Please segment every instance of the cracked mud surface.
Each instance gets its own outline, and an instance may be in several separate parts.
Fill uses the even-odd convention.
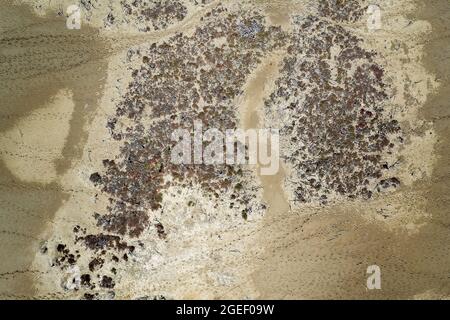
[[[81,30],[67,30],[64,10],[71,1],[26,0],[13,2],[0,1],[0,76],[2,80],[0,116],[1,240],[0,297],[11,299],[207,299],[388,298],[448,298],[450,294],[448,240],[448,120],[446,36],[450,25],[450,6],[444,1],[378,1],[384,17],[381,30],[367,30],[367,1],[226,1],[198,0],[156,1],[124,0],[109,4],[100,0],[78,1],[83,16]],[[276,128],[280,130],[280,171],[274,176],[260,176],[257,166],[221,165],[174,165],[170,160],[173,129],[184,128],[192,131],[196,119],[211,128],[226,129]],[[382,269],[382,290],[366,290],[367,267],[376,264]]]

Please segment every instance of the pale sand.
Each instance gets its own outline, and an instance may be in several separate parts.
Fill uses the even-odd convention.
[[[395,193],[376,197],[370,201],[346,203],[341,201],[328,208],[303,208],[288,215],[281,210],[277,215],[268,215],[264,234],[259,241],[266,243],[266,254],[253,276],[261,298],[283,298],[287,299],[308,298],[317,299],[321,298],[344,299],[448,298],[450,293],[448,244],[449,238],[447,230],[449,209],[448,182],[449,165],[448,140],[448,103],[447,83],[448,64],[442,56],[448,45],[446,41],[449,30],[449,5],[445,1],[419,2],[420,8],[416,10],[413,2],[397,2],[381,1],[380,5],[383,9],[383,29],[371,34],[366,31],[363,26],[355,26],[357,32],[365,38],[368,48],[375,48],[385,56],[384,66],[397,92],[395,96],[398,107],[391,112],[404,121],[403,125],[410,128],[409,140],[402,152],[403,157],[397,173],[405,185]],[[382,271],[382,290],[366,290],[366,267],[373,264],[380,266]],[[399,45],[399,50],[391,50],[394,45]],[[430,44],[430,31],[434,39]],[[421,13],[425,4],[426,14]]]
[[[65,28],[65,20],[53,14],[47,17],[36,17],[27,6],[14,6],[8,1],[2,1],[0,13],[0,29],[4,38],[18,38],[11,41],[2,40],[1,86],[0,90],[1,102],[0,114],[1,150],[0,198],[2,203],[0,216],[2,228],[1,238],[0,293],[1,298],[24,298],[35,297],[36,292],[32,284],[35,277],[48,271],[34,269],[31,265],[44,239],[41,235],[47,225],[52,225],[55,212],[70,195],[70,190],[60,184],[60,178],[83,152],[82,146],[87,137],[85,127],[92,119],[105,75],[106,61],[101,59],[106,49],[94,30],[87,27],[82,32],[75,35]]]
[[[368,34],[364,24],[347,26],[366,39],[366,46],[383,53],[386,73],[396,90],[396,107],[392,112],[410,130],[397,175],[405,182],[400,190],[365,201],[337,201],[326,207],[312,204],[292,211],[283,183],[288,170],[282,169],[276,177],[257,177],[262,187],[261,198],[268,206],[266,215],[246,222],[231,217],[228,208],[219,208],[223,216],[208,217],[213,204],[197,189],[176,195],[169,190],[163,203],[169,214],[161,218],[170,232],[170,242],[156,242],[150,237],[142,239],[150,250],[136,257],[122,273],[115,297],[124,298],[163,294],[170,298],[437,298],[450,296],[448,242],[448,172],[448,64],[442,46],[447,45],[449,7],[444,0],[417,10],[411,1],[379,1],[385,12],[383,30]],[[72,227],[77,223],[95,231],[92,213],[103,208],[107,202],[106,196],[99,194],[89,181],[89,174],[101,167],[101,160],[115,154],[119,145],[110,139],[105,124],[128,80],[124,57],[128,46],[164,39],[181,29],[188,33],[197,24],[203,11],[198,10],[179,24],[164,31],[140,35],[130,30],[101,30],[102,38],[87,24],[81,37],[48,41],[42,36],[42,52],[56,52],[58,65],[47,65],[40,51],[15,59],[27,42],[15,42],[6,50],[11,62],[0,68],[8,86],[1,88],[0,128],[1,162],[0,189],[2,238],[0,273],[0,298],[73,298],[78,296],[61,288],[61,272],[49,266],[49,256],[38,253],[44,240],[51,246],[61,241],[73,241]],[[243,128],[263,127],[262,101],[270,91],[282,53],[265,59],[247,82],[241,101]],[[2,5],[0,24],[2,31],[22,26],[24,21],[37,26],[7,32],[10,37],[32,29],[44,34],[65,33],[63,20],[35,16],[26,8]],[[301,3],[285,9],[272,2],[258,1],[267,11],[272,23],[289,27],[284,21],[294,7],[306,9]],[[382,268],[382,291],[366,291],[366,267],[373,263]],[[199,204],[180,215],[175,210],[177,201],[183,203],[192,198]],[[73,51],[84,58],[74,62]],[[93,18],[90,25],[97,28],[100,23]],[[26,78],[36,74],[41,76],[30,80]]]

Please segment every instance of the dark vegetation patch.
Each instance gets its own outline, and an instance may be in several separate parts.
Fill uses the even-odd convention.
[[[126,242],[122,241],[120,237],[115,235],[103,234],[99,234],[95,235],[89,235],[83,236],[76,238],[76,242],[80,241],[84,243],[86,247],[94,251],[106,249],[110,249],[112,248],[120,250],[128,250],[129,252],[133,252],[135,248],[134,246],[128,246]]]
[[[128,254],[133,254],[135,247],[126,243],[119,236],[99,233],[98,235],[86,234],[86,230],[76,225],[73,230],[76,235],[73,246],[61,243],[57,244],[54,251],[55,255],[52,266],[57,267],[64,272],[69,271],[72,266],[77,266],[82,272],[78,280],[75,273],[73,283],[80,283],[72,289],[76,291],[82,290],[85,294],[83,295],[84,299],[97,299],[100,297],[98,292],[94,294],[90,292],[99,288],[108,289],[113,289],[115,285],[113,277],[117,274],[117,270],[114,266],[107,271],[105,267],[106,263],[116,265],[128,261]],[[84,266],[80,259],[83,255],[89,260]],[[110,297],[115,296],[114,291],[108,291],[106,296]],[[118,259],[118,254],[122,257]]]
[[[103,163],[104,169],[91,174],[89,178],[93,185],[109,196],[109,204],[105,209],[106,213],[94,213],[97,225],[103,232],[91,234],[79,226],[74,227],[75,240],[72,247],[83,250],[85,265],[78,263],[81,273],[79,283],[84,299],[99,299],[101,290],[114,294],[115,278],[119,270],[115,265],[126,264],[131,258],[136,248],[124,242],[124,237],[138,237],[151,225],[158,238],[167,241],[167,231],[163,224],[153,219],[152,212],[160,209],[163,191],[169,186],[162,178],[166,175],[172,175],[176,184],[188,188],[198,182],[211,197],[221,201],[220,195],[230,189],[233,193],[233,203],[247,206],[254,195],[246,191],[249,185],[243,182],[243,170],[239,166],[173,165],[170,160],[170,148],[174,143],[171,138],[172,131],[178,128],[192,129],[193,120],[201,120],[205,126],[223,130],[237,128],[235,98],[241,94],[248,75],[255,69],[263,56],[269,52],[285,45],[287,36],[278,28],[265,26],[265,18],[256,12],[231,13],[220,6],[206,14],[192,36],[177,34],[165,42],[152,44],[137,51],[130,50],[131,55],[138,55],[142,65],[138,68],[130,71],[133,78],[126,92],[117,106],[115,115],[108,120],[106,125],[114,139],[122,142],[120,153],[113,159],[105,159]],[[72,262],[72,257],[64,243],[58,249],[58,267],[66,271]],[[159,13],[172,15],[170,7],[164,9],[159,6]],[[173,19],[181,19],[184,14],[182,9]],[[249,208],[241,215],[245,218],[253,211]],[[144,12],[151,18],[156,12],[148,10]],[[137,5],[133,10],[144,10]],[[156,26],[164,29],[165,24]],[[146,119],[154,119],[150,124]],[[75,262],[80,257],[74,255]],[[139,248],[144,248],[139,241]]]
[[[125,14],[146,23],[148,25],[142,30],[145,31],[158,30],[165,29],[170,26],[170,25],[183,20],[187,14],[187,9],[183,2],[184,1],[172,0],[122,0],[120,3]],[[154,28],[150,28],[149,24]]]
[[[112,289],[113,287],[114,289],[115,283],[112,278],[107,276],[103,276],[101,282],[100,281],[100,286],[103,288],[107,288]]]
[[[363,16],[367,9],[367,7],[361,7],[361,0],[322,0],[318,2],[318,10],[320,16],[329,18],[335,21],[343,22],[345,21],[350,22],[354,22],[358,20]]]
[[[384,106],[389,100],[382,67],[375,62],[376,53],[365,50],[361,45],[362,40],[356,37],[339,25],[313,16],[305,18],[295,17],[295,28],[288,50],[288,55],[284,60],[280,77],[276,83],[276,89],[266,103],[266,110],[270,111],[281,107],[281,112],[289,115],[281,131],[281,135],[288,147],[284,152],[285,160],[294,167],[294,187],[295,201],[306,202],[317,200],[324,202],[334,193],[352,198],[359,197],[370,198],[380,181],[380,186],[397,184],[382,181],[383,155],[392,153],[394,142],[399,141],[400,127],[397,121],[388,117],[384,110]],[[333,1],[322,1],[320,6],[331,10],[334,14],[330,16],[329,11],[321,12],[339,21],[345,17],[355,17],[359,11],[352,1],[345,1],[346,5],[338,10],[332,7],[345,2]],[[398,181],[395,177],[384,181]]]
[[[174,143],[171,138],[172,132],[178,128],[192,129],[193,122],[200,119],[206,127],[222,130],[237,128],[234,99],[242,93],[242,89],[247,77],[266,53],[285,45],[286,35],[277,27],[266,27],[264,18],[260,14],[251,12],[240,15],[228,13],[226,8],[219,7],[206,14],[203,24],[189,37],[179,34],[160,44],[153,44],[139,52],[143,63],[140,68],[131,71],[133,79],[127,92],[117,107],[116,116],[108,121],[107,126],[111,131],[112,137],[123,142],[120,156],[115,159],[104,159],[105,172],[101,177],[102,191],[110,195],[109,213],[96,216],[99,225],[109,232],[139,236],[150,223],[151,211],[160,209],[163,190],[169,186],[163,182],[164,175],[171,175],[181,186],[188,187],[194,182],[198,183],[208,192],[218,198],[223,191],[241,182],[242,169],[237,166],[219,165],[173,165],[170,160],[170,150]],[[133,119],[133,125],[125,127],[119,125],[125,119]],[[243,189],[239,193],[241,203],[248,203]],[[165,238],[165,232],[157,226],[158,237]],[[155,119],[149,126],[143,119]],[[222,39],[222,45],[216,45],[217,39]]]
[[[224,191],[232,190],[230,208],[239,203],[247,206],[254,195],[247,189],[240,166],[175,165],[170,162],[171,134],[177,127],[192,130],[194,120],[201,120],[204,125],[222,130],[236,128],[238,124],[235,101],[241,94],[248,76],[268,53],[279,48],[287,49],[275,90],[266,102],[268,114],[275,111],[288,115],[288,120],[281,129],[281,136],[287,148],[282,150],[284,160],[293,166],[295,200],[300,202],[325,201],[334,193],[351,198],[361,197],[370,198],[373,192],[397,188],[401,184],[397,178],[382,176],[389,168],[382,156],[391,153],[400,134],[399,124],[384,113],[384,106],[389,99],[383,68],[376,61],[376,53],[362,49],[361,40],[334,22],[356,21],[364,11],[352,1],[328,1],[318,2],[320,17],[295,18],[293,34],[287,35],[279,28],[266,26],[264,17],[256,12],[232,13],[220,6],[205,15],[192,36],[179,33],[164,42],[151,44],[136,51],[130,50],[130,56],[137,55],[142,64],[139,68],[131,70],[132,79],[115,112],[106,125],[114,139],[121,142],[120,152],[112,159],[103,160],[103,169],[90,175],[90,181],[110,198],[104,213],[94,213],[97,225],[103,231],[98,234],[89,234],[79,226],[74,227],[75,239],[74,246],[88,255],[86,265],[79,266],[82,271],[80,285],[86,299],[99,299],[99,294],[88,290],[106,290],[113,294],[119,264],[132,260],[135,247],[127,243],[143,234],[150,225],[160,240],[169,241],[168,232],[162,223],[155,221],[154,212],[160,209],[164,191],[173,183],[188,188],[197,183],[219,202]],[[142,19],[149,19],[155,29],[166,28],[171,20],[181,21],[186,14],[179,1],[152,1],[153,6],[145,8],[144,1],[122,1],[122,7],[132,15],[140,15]],[[79,262],[80,256],[79,250],[72,251],[64,244],[58,244],[54,265],[64,270]],[[235,210],[245,221],[252,212],[252,207],[243,207]],[[172,176],[175,180],[169,183],[164,181],[164,176]],[[139,241],[137,248],[143,247]],[[191,201],[185,205],[193,206]]]
[[[58,244],[56,248],[56,256],[52,265],[53,266],[57,266],[61,267],[75,265],[80,256],[79,251],[71,252],[71,250],[64,244]]]

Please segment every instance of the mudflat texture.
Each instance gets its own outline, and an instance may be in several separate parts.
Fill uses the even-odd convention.
[[[447,0],[391,0],[249,1],[181,0],[65,1],[29,0],[0,2],[0,299],[410,299],[445,299],[450,297],[449,121],[450,81],[450,5]],[[261,175],[259,165],[176,165],[170,160],[173,130],[192,127],[196,120],[218,130],[271,128],[280,130],[280,168],[276,175]],[[381,269],[381,289],[367,289],[367,267],[375,265]],[[68,6],[79,6],[81,29],[67,29]],[[377,5],[381,18],[374,28],[371,5]]]

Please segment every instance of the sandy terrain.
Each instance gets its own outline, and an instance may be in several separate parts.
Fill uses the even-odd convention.
[[[366,11],[356,19],[342,18],[319,8],[316,1],[209,1],[181,0],[178,7],[150,13],[149,20],[116,2],[94,1],[91,6],[83,6],[81,30],[67,30],[64,8],[76,1],[0,0],[0,222],[0,299],[244,299],[445,299],[450,297],[449,204],[449,60],[450,5],[447,0],[419,1],[376,1],[382,13],[382,28],[368,31]],[[377,152],[376,165],[384,167],[382,173],[357,181],[354,192],[342,191],[329,181],[327,168],[319,186],[311,187],[298,177],[306,173],[287,157],[301,147],[286,134],[281,143],[280,171],[275,176],[260,176],[256,167],[245,167],[237,177],[209,176],[200,171],[186,185],[176,179],[176,171],[147,159],[158,177],[144,183],[158,183],[155,196],[133,205],[131,213],[145,212],[145,220],[139,215],[123,220],[116,208],[125,196],[114,191],[119,174],[108,174],[107,160],[122,164],[121,171],[134,177],[140,173],[129,167],[133,134],[144,127],[153,144],[160,129],[152,126],[183,113],[183,109],[171,113],[149,106],[128,117],[119,114],[128,97],[140,91],[152,104],[158,94],[145,91],[157,87],[167,76],[170,96],[201,89],[219,79],[228,86],[227,97],[218,103],[242,129],[284,127],[290,118],[290,109],[270,101],[291,71],[285,65],[286,59],[294,57],[302,61],[327,62],[334,90],[342,83],[339,55],[345,50],[333,46],[327,54],[312,52],[292,52],[296,29],[309,15],[317,16],[328,29],[351,42],[356,36],[360,52],[376,52],[373,58],[375,87],[386,93],[380,100],[378,135],[393,120],[401,129],[387,136],[391,140]],[[207,59],[212,47],[203,48],[198,29],[219,33],[228,14],[239,23],[248,18],[255,24],[239,29],[243,37],[252,36],[249,44],[214,35],[214,44],[228,60],[244,61],[240,67],[228,67],[243,78],[235,83],[221,77],[225,70],[214,72]],[[183,58],[168,65],[154,82],[145,82],[150,75],[145,66],[159,60],[166,44],[171,51],[184,50],[203,63],[194,67],[194,84],[188,89],[176,87],[190,67]],[[381,269],[382,290],[367,290],[367,266],[378,265]],[[326,136],[330,119],[318,116],[317,132]],[[308,80],[298,99],[315,94],[313,80]],[[303,41],[306,48],[322,36],[309,33]],[[202,92],[199,107],[207,111],[209,95]],[[348,71],[356,75],[358,65],[367,58],[356,58]],[[215,80],[202,81],[200,68]],[[135,179],[125,180],[126,190],[132,190]],[[345,166],[340,166],[342,175],[353,181]],[[206,186],[222,183],[226,186],[210,191]],[[125,232],[112,221],[124,221]],[[296,192],[300,185],[303,189],[303,201]],[[322,140],[312,140],[308,142],[322,147]],[[364,8],[368,3],[360,1],[358,8]],[[287,96],[292,100],[295,86]],[[182,73],[171,73],[173,66]],[[362,159],[369,157],[362,148]],[[302,108],[291,111],[300,115]],[[360,166],[371,166],[360,160]],[[190,43],[197,50],[188,50]]]

